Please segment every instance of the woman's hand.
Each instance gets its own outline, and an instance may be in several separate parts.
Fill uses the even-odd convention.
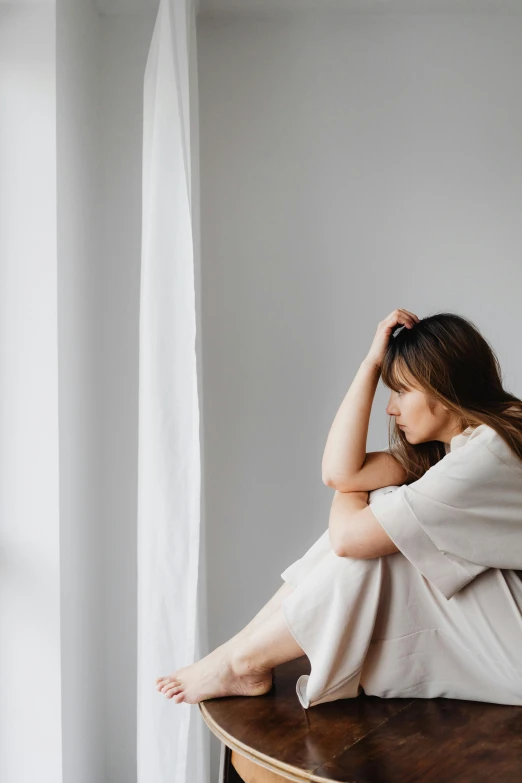
[[[378,324],[377,330],[371,347],[365,361],[367,361],[381,368],[383,362],[385,353],[389,342],[390,336],[398,325],[403,325],[411,329],[420,319],[416,315],[409,311],[397,308]]]

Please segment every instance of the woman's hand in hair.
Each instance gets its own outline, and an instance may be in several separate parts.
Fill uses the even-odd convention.
[[[398,308],[391,312],[386,318],[379,322],[374,339],[367,356],[366,361],[380,367],[383,361],[390,337],[395,329],[399,326],[404,326],[411,329],[420,320],[416,314],[404,309]]]

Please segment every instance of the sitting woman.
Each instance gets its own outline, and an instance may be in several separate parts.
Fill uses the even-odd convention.
[[[201,660],[156,680],[157,689],[176,702],[194,703],[228,695],[262,695],[272,688],[274,666],[303,655],[310,658],[310,674],[299,677],[295,690],[303,708],[364,693],[381,697],[429,698],[444,697],[522,706],[522,554],[522,401],[503,388],[498,360],[488,343],[469,321],[455,314],[436,314],[423,319],[400,308],[379,323],[373,343],[341,405],[330,430],[323,459],[323,481],[335,490],[327,529],[306,553],[282,572],[283,585],[244,629]],[[380,376],[391,392],[387,412],[393,419],[388,451],[366,453],[366,442],[373,399]]]

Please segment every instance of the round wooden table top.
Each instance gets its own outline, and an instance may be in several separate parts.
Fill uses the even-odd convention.
[[[199,703],[200,712],[209,728],[232,752],[232,757],[256,766],[265,775],[251,776],[251,780],[333,781],[355,783],[489,783],[517,783],[522,780],[522,707],[442,698],[430,699],[384,699],[363,694],[353,699],[343,699],[318,705],[305,710],[298,700],[295,687],[298,676],[311,672],[309,660],[304,656],[275,668],[272,691],[262,696],[210,699]],[[235,765],[243,780],[249,778]]]

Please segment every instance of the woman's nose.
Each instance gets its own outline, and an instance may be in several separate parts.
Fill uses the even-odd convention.
[[[386,409],[386,413],[389,415],[394,416],[398,414],[398,412],[396,407],[390,400],[389,402]]]

